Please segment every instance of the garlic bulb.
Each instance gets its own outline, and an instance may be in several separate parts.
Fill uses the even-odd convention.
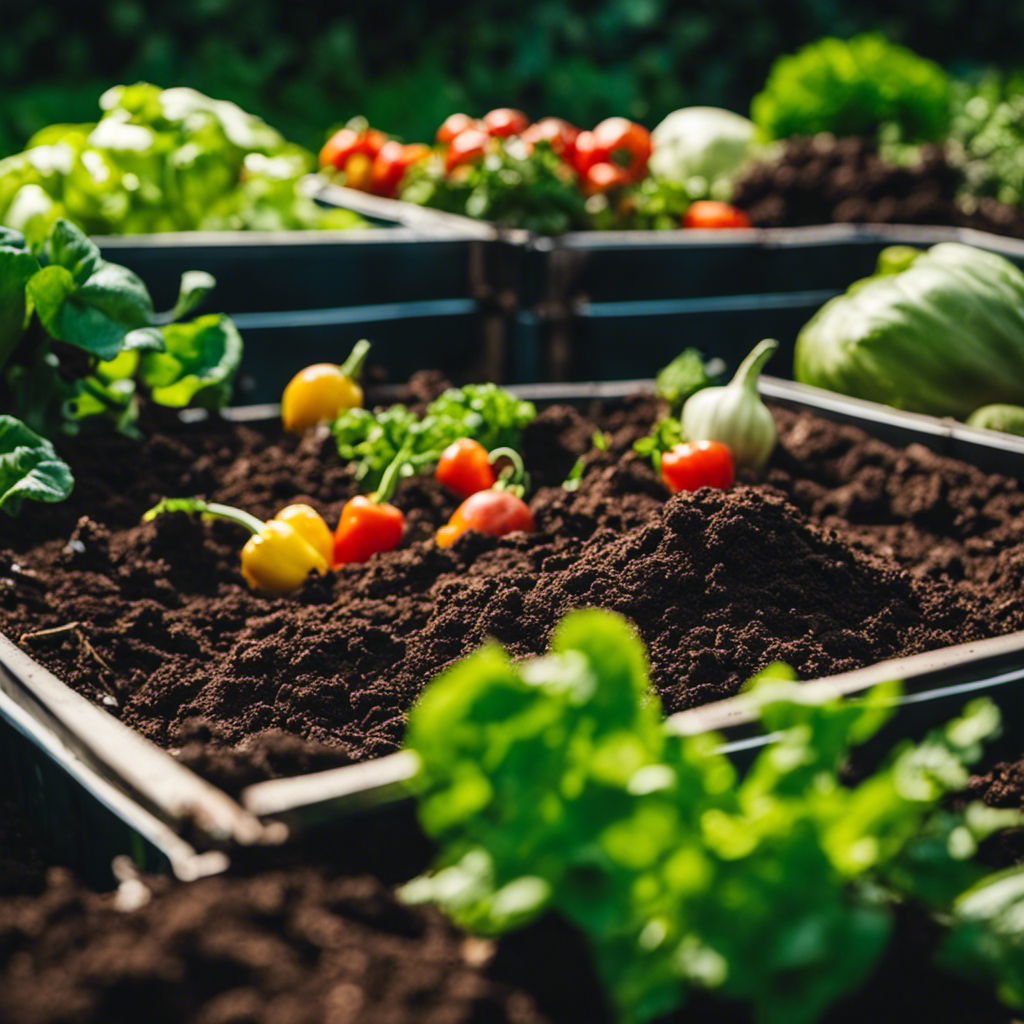
[[[681,418],[683,436],[690,441],[709,440],[720,442],[729,448],[737,469],[744,467],[759,472],[764,468],[776,444],[776,429],[773,417],[760,398],[757,389],[757,380],[763,366],[779,346],[775,339],[765,339],[758,344],[743,361],[731,382],[725,386],[703,389],[689,398],[683,408]]]

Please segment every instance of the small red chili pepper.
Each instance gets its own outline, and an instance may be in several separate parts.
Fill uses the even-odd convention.
[[[468,497],[476,492],[489,489],[495,485],[496,478],[487,450],[478,442],[470,438],[460,438],[447,447],[439,458],[435,471],[435,479],[443,486],[464,498]]]
[[[458,507],[447,524],[439,529],[436,535],[438,546],[448,547],[460,536],[468,530],[474,530],[491,536],[500,537],[518,530],[531,532],[536,528],[532,515],[523,500],[507,490],[482,490],[470,496]]]
[[[707,440],[679,443],[661,456],[661,478],[672,493],[683,491],[692,491],[705,486],[722,489],[730,488],[734,480],[734,462],[730,451],[723,443]]]
[[[401,541],[404,528],[404,514],[388,502],[396,487],[402,470],[409,458],[411,442],[407,442],[399,451],[384,473],[378,488],[372,495],[357,495],[346,503],[334,535],[333,567],[356,562],[365,562],[374,554],[394,550]]]
[[[334,557],[333,562],[335,566],[356,562],[365,562],[374,553],[390,551],[397,547],[401,540],[404,527],[404,517],[401,511],[389,503],[374,501],[370,496],[358,495],[346,502],[334,538]]]

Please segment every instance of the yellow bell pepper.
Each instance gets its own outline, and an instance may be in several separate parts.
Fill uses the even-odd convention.
[[[347,360],[341,365],[324,363],[308,366],[293,377],[284,390],[281,403],[282,422],[286,430],[300,433],[323,421],[335,420],[344,410],[363,406],[363,392],[356,380],[370,347],[369,341],[361,340],[354,347]]]
[[[147,521],[164,512],[177,511],[200,513],[206,517],[220,518],[243,525],[253,533],[241,551],[241,572],[250,587],[277,596],[297,590],[312,571],[322,575],[330,567],[333,550],[333,538],[323,519],[308,505],[299,504],[288,506],[273,519],[265,523],[247,512],[217,503],[209,503],[201,499],[164,499],[142,517]]]

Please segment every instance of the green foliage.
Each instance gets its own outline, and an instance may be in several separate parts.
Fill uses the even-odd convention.
[[[906,142],[942,140],[949,123],[950,79],[938,65],[886,40],[881,34],[865,34],[846,41],[827,37],[807,46],[794,55],[780,57],[773,65],[764,88],[751,102],[752,118],[766,139],[783,139],[793,136],[830,132],[837,136],[876,137],[884,125],[896,124]]]
[[[45,502],[57,502],[67,497],[73,487],[73,479],[69,468],[57,455],[51,443],[32,431],[14,416],[0,415],[0,509],[12,515],[18,514],[23,500],[28,499]]]
[[[493,384],[481,384],[447,390],[430,404],[421,419],[398,403],[378,412],[357,408],[345,410],[332,427],[341,458],[358,461],[356,476],[368,490],[379,485],[385,470],[404,447],[409,456],[401,471],[402,475],[410,475],[435,462],[446,447],[459,438],[470,437],[490,450],[501,447],[517,448],[522,429],[536,417],[536,410],[532,404]]]
[[[985,870],[971,860],[980,838],[1021,818],[1020,813],[955,813],[940,809],[945,795],[964,786],[982,741],[998,727],[999,713],[990,702],[974,702],[960,718],[917,745],[904,744],[875,773],[851,789],[838,776],[850,748],[874,735],[890,715],[899,685],[884,684],[859,700],[826,699],[799,683],[785,666],[771,666],[751,686],[766,729],[776,737],[741,780],[713,736],[672,736],[648,684],[645,651],[626,622],[608,611],[571,612],[555,630],[549,655],[515,663],[493,643],[462,661],[431,683],[410,715],[407,744],[421,759],[417,783],[422,824],[442,849],[435,869],[402,890],[409,901],[436,901],[463,926],[487,934],[501,933],[553,908],[583,931],[621,1021],[643,1021],[667,1013],[698,986],[750,1004],[760,1024],[812,1024],[835,1000],[859,987],[871,972],[891,933],[890,900],[914,899],[937,911],[948,911],[955,897],[982,878]]]
[[[575,173],[555,155],[547,143],[538,143],[528,155],[520,142],[513,142],[500,148],[475,165],[466,167],[464,177],[448,178],[439,162],[429,161],[410,170],[400,197],[415,203],[494,222],[504,226],[520,228],[549,235],[587,226],[584,198],[577,185]]]
[[[312,155],[286,142],[275,130],[230,102],[215,100],[187,87],[164,90],[143,83],[109,89],[100,98],[102,114],[96,124],[52,124],[30,139],[26,151],[0,162],[0,220],[38,239],[56,220],[66,217],[93,234],[120,234],[197,229],[254,229],[273,230],[321,226],[324,217],[310,199],[297,190],[298,179],[313,167]],[[340,220],[357,224],[358,218],[344,213]]]
[[[157,316],[144,283],[126,268],[104,261],[96,245],[71,223],[61,218],[31,247],[19,234],[0,227],[0,404],[15,415],[0,418],[0,507],[14,515],[25,497],[43,501],[60,501],[70,490],[72,476],[46,437],[78,432],[83,425],[104,425],[135,435],[137,383],[144,385],[157,404],[179,407],[192,403],[216,410],[226,404],[241,357],[242,341],[230,320],[219,315],[202,317],[189,323],[172,322],[194,311],[215,282],[209,274],[194,271],[183,275],[179,298],[172,312]]]
[[[976,84],[958,83],[955,88],[950,138],[952,159],[962,168],[964,177],[960,198],[972,199],[990,197],[1015,206],[1024,205],[1024,75],[1004,76],[991,74]]]

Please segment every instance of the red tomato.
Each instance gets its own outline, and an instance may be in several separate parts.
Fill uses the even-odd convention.
[[[593,129],[594,147],[597,158],[594,162],[609,161],[621,167],[626,171],[630,181],[638,181],[646,174],[647,164],[652,151],[651,137],[647,130],[640,125],[621,117],[612,117],[601,122]]]
[[[450,490],[464,498],[468,497],[477,492],[492,488],[496,479],[493,469],[489,461],[487,449],[471,438],[461,438],[447,447],[442,454],[435,470],[435,479]]]
[[[547,117],[529,126],[521,135],[522,139],[531,144],[541,141],[547,141],[556,155],[570,163],[574,162],[576,140],[580,134],[579,129],[564,120],[554,117]]]
[[[588,195],[603,193],[630,183],[630,178],[624,169],[607,162],[592,164],[583,175],[581,185],[583,192]]]
[[[360,146],[360,151],[364,153],[373,160],[387,141],[389,141],[387,135],[375,129],[369,128],[362,134]]]
[[[365,495],[357,495],[345,504],[334,538],[334,566],[365,561],[374,553],[393,550],[400,543],[404,527],[404,517],[401,511],[386,502],[375,502]]]
[[[471,495],[458,507],[447,524],[438,530],[436,540],[439,546],[448,547],[467,530],[473,530],[496,537],[500,537],[517,530],[532,532],[535,528],[533,517],[525,503],[508,491],[484,490]]]
[[[457,135],[470,128],[475,128],[477,123],[474,119],[463,113],[454,113],[444,121],[435,134],[435,142],[439,145],[449,145]]]
[[[319,168],[332,167],[341,171],[349,157],[360,150],[361,134],[349,128],[342,128],[329,138],[321,150],[319,156]]]
[[[506,138],[522,134],[529,124],[529,120],[523,112],[510,108],[498,108],[487,113],[483,119],[483,130],[492,137]]]
[[[370,191],[381,196],[394,197],[397,193],[398,187],[410,166],[429,157],[431,150],[426,144],[414,144],[404,145],[396,141],[389,141],[384,144],[374,160],[371,173]]]
[[[470,127],[454,138],[449,146],[445,161],[446,170],[450,172],[460,165],[470,163],[482,158],[485,154],[490,137],[484,132]]]
[[[589,131],[581,131],[575,140],[573,151],[573,164],[578,174],[583,177],[590,166],[607,159],[599,154],[593,132]]]
[[[692,203],[685,213],[682,223],[685,228],[715,229],[746,228],[751,227],[751,221],[744,211],[723,202],[708,200],[701,200]]]
[[[706,440],[678,444],[661,456],[661,477],[666,486],[674,493],[681,491],[692,491],[705,486],[726,490],[734,482],[734,464],[730,449],[719,442]]]

